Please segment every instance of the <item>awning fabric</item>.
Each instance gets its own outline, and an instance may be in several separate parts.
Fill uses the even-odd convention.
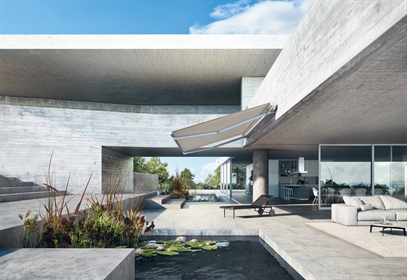
[[[173,131],[171,135],[184,154],[196,152],[220,146],[244,138],[247,134],[257,123],[260,119],[266,115],[273,113],[275,108],[269,103],[248,109],[231,114],[205,122],[201,123],[178,130]],[[208,147],[210,144],[213,146]]]

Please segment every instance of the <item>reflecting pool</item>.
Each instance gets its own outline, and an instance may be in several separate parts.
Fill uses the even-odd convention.
[[[288,272],[266,249],[260,242],[253,240],[236,240],[226,241],[229,246],[218,246],[218,249],[213,251],[197,251],[186,253],[181,253],[176,256],[164,256],[160,255],[150,258],[142,258],[136,259],[136,279],[257,279],[279,279],[283,280],[287,279],[298,279],[298,277],[294,278]],[[224,245],[226,240],[220,240],[216,242]]]

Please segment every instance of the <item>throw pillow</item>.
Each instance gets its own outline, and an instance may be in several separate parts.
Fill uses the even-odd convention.
[[[369,202],[368,204],[364,204],[360,206],[361,210],[364,211],[373,210],[373,208],[371,204]]]

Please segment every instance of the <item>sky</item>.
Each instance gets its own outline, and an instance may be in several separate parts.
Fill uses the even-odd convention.
[[[81,0],[31,0],[27,1],[11,0],[6,1],[0,0],[0,34],[291,34],[310,5],[312,0],[282,0],[278,1],[266,0],[150,0],[137,0],[111,1],[93,0],[89,1]],[[181,171],[185,168],[190,169],[195,175],[195,183],[202,182],[217,168],[224,158],[185,157],[187,158],[161,158],[161,162],[167,162],[170,176],[176,168]]]
[[[308,0],[279,1],[237,0],[143,0],[108,1],[96,0],[87,1],[83,0],[32,0],[28,1],[10,0],[0,0],[0,33],[5,34],[226,34],[291,34],[295,28],[312,1]]]

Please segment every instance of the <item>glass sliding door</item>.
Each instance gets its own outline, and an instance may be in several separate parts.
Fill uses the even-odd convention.
[[[407,167],[407,145],[374,145],[374,194],[397,195],[406,195]]]
[[[330,207],[332,203],[339,203],[343,202],[343,196],[358,195],[360,196],[372,194],[372,184],[371,180],[372,170],[372,149],[371,145],[320,145],[320,188],[319,192],[320,196],[320,208],[326,207]]]

